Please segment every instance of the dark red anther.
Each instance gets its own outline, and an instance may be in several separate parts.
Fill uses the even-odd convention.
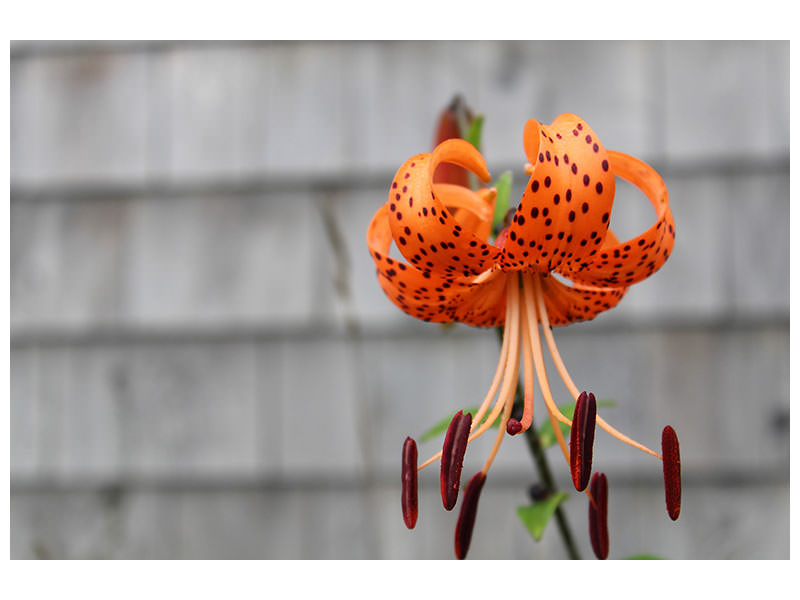
[[[455,531],[455,554],[458,559],[463,559],[466,557],[470,544],[478,507],[479,496],[486,479],[484,472],[478,472],[471,479],[466,488]]]
[[[607,479],[604,473],[595,473],[591,480],[590,491],[591,497],[589,505],[589,530],[592,548],[597,558],[604,561],[608,556],[609,550],[609,539],[607,517],[608,493],[608,486]]]
[[[402,491],[401,500],[403,516],[407,528],[412,529],[415,527],[418,515],[418,471],[417,467],[418,459],[418,455],[416,442],[410,437],[407,437],[403,445],[402,458]]]
[[[507,433],[512,436],[517,434],[522,431],[522,424],[518,420],[514,418],[510,418],[507,423]]]
[[[457,502],[464,455],[466,450],[472,419],[471,413],[463,414],[460,410],[452,420],[446,433],[442,451],[440,479],[441,494],[444,508],[449,511],[453,509]]]
[[[596,419],[596,402],[594,394],[583,391],[577,400],[572,423],[570,445],[570,466],[573,483],[578,491],[583,491],[588,485],[592,467],[593,444]]]
[[[662,433],[662,456],[665,491],[666,506],[668,514],[673,521],[677,519],[680,513],[681,503],[681,482],[680,459],[679,444],[677,436],[674,430],[671,426],[666,426]]]

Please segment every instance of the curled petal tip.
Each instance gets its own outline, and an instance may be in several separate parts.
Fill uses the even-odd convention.
[[[466,557],[470,544],[476,516],[477,512],[480,493],[485,482],[486,477],[483,472],[478,472],[471,479],[466,488],[455,532],[455,554],[458,559],[463,559]]]
[[[609,550],[609,538],[607,517],[608,495],[608,486],[607,479],[604,473],[595,473],[591,479],[590,492],[591,496],[589,506],[589,530],[592,548],[597,558],[604,561],[608,556]]]
[[[417,469],[418,455],[416,442],[411,437],[407,437],[403,445],[402,458],[402,489],[401,502],[404,521],[408,529],[413,529],[416,525],[418,514],[418,473]]]
[[[674,430],[671,426],[666,426],[662,433],[662,457],[666,506],[668,514],[673,521],[679,517],[681,506],[681,477],[679,443],[677,436]]]
[[[484,159],[480,152],[471,143],[461,139],[448,139],[437,145],[432,152],[433,156],[434,164],[444,163],[448,163],[460,166],[472,172],[484,183],[488,183],[491,178]]]
[[[578,491],[583,491],[588,485],[592,467],[593,447],[596,419],[596,400],[594,394],[584,392],[580,394],[577,400],[572,423],[570,441],[570,466],[573,483]]]
[[[471,413],[464,414],[460,410],[452,420],[446,433],[442,451],[440,478],[441,494],[444,508],[449,511],[453,509],[457,501],[463,464],[463,460],[466,450],[472,419]]]
[[[523,132],[523,146],[525,154],[529,161],[534,164],[537,162],[537,158],[539,145],[539,133],[541,125],[536,119],[531,118],[525,124]],[[533,169],[531,166],[531,173]]]

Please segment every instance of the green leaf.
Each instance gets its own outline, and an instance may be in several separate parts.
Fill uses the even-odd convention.
[[[480,150],[482,134],[482,127],[484,119],[483,115],[478,115],[471,122],[464,138],[464,139],[472,144],[476,149]]]
[[[659,557],[654,555],[646,554],[640,554],[634,555],[626,558],[623,560],[666,560],[662,557]]]
[[[498,179],[493,183],[493,187],[497,189],[497,194],[495,202],[495,208],[492,229],[497,230],[502,224],[503,220],[509,209],[509,199],[512,187],[513,177],[511,171],[506,171],[500,175]]]
[[[537,501],[528,506],[522,506],[517,508],[517,514],[524,525],[536,541],[540,541],[544,532],[545,527],[555,512],[560,503],[567,499],[567,493],[559,492],[551,495],[546,499],[541,501]]]
[[[552,428],[550,421],[548,419],[538,430],[539,441],[542,448],[547,448],[557,443],[557,440]],[[571,420],[573,416],[576,404],[574,401],[570,403],[559,406],[560,411]],[[616,407],[615,400],[605,399],[597,401],[597,407]],[[568,437],[571,429],[564,423],[558,422],[563,436]]]
[[[434,425],[419,436],[418,441],[421,443],[429,440],[445,432],[456,413],[455,412],[440,420]],[[472,407],[468,408],[462,409],[464,413],[470,413],[474,416],[480,407]],[[499,422],[503,416],[500,413],[490,427],[495,428],[499,426]],[[483,421],[484,421],[489,417],[488,413],[484,416]]]

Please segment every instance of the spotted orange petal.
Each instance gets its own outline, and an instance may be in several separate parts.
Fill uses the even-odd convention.
[[[554,326],[589,320],[594,318],[599,314],[616,306],[627,291],[627,287],[596,287],[579,284],[568,285],[559,281],[553,277],[542,277],[542,286],[550,324]]]
[[[503,325],[505,318],[505,287],[504,278],[500,277],[482,284],[465,287],[453,287],[446,282],[435,287],[427,280],[416,279],[413,283],[409,283],[411,277],[420,273],[413,268],[393,277],[384,276],[379,270],[378,275],[379,283],[386,294],[398,307],[411,316],[429,322],[461,322],[469,325],[483,327],[494,327]]]
[[[675,236],[674,220],[669,205],[667,187],[657,172],[644,162],[626,154],[610,151],[609,160],[612,172],[640,188],[651,202],[656,212],[657,220],[655,224],[639,236],[624,242],[604,246],[595,256],[585,260],[575,259],[565,262],[557,271],[574,281],[592,285],[609,286],[634,284],[650,276],[664,264],[669,256],[673,247]]]
[[[430,322],[461,322],[469,325],[483,327],[496,327],[504,324],[506,303],[505,298],[506,289],[504,277],[496,277],[479,284],[466,283],[465,280],[432,280],[416,269],[394,260],[395,266],[404,265],[406,269],[400,270],[390,268],[390,275],[385,275],[378,268],[378,280],[386,295],[402,310],[413,317]]]
[[[481,240],[487,241],[491,232],[496,194],[496,190],[484,188],[475,193],[469,188],[458,185],[442,184],[434,184],[434,192],[448,210],[465,230],[473,233]],[[471,257],[475,255],[474,249],[467,253]]]
[[[616,306],[621,300],[628,288],[627,286],[614,286],[602,287],[583,284],[570,281],[562,282],[558,278],[551,276],[542,278],[542,287],[551,325],[563,325],[592,319],[599,314]],[[607,246],[613,247],[620,242],[611,229],[608,229],[601,251]]]
[[[481,222],[486,221],[490,222],[493,216],[494,196],[489,190],[482,190],[478,193],[474,192],[469,188],[457,185],[444,183],[433,184],[433,190],[435,194],[451,214],[458,210],[462,213],[471,215]],[[475,232],[475,227],[465,227],[468,231]],[[463,223],[462,219],[458,220]]]
[[[491,248],[488,243],[463,227],[448,211],[439,197],[432,181],[432,176],[439,163],[448,162],[462,166],[474,172],[485,182],[490,178],[482,156],[471,144],[463,140],[451,139],[437,146],[432,153],[421,154],[411,158],[399,169],[392,183],[389,197],[390,225],[393,238],[404,257],[424,271],[431,270],[447,275],[476,276],[493,264],[497,251]]]
[[[376,213],[370,223],[367,233],[367,243],[376,266],[379,282],[387,295],[397,306],[412,316],[425,320],[437,322],[452,321],[444,312],[444,303],[458,299],[464,288],[470,286],[466,281],[443,277],[428,270],[423,271],[402,261],[389,256],[392,242],[392,233],[389,225],[390,213],[387,205],[383,205]]]
[[[523,137],[525,152],[533,166],[531,176],[509,230],[501,261],[504,270],[533,269],[540,272],[549,272],[566,261],[584,260],[594,255],[605,238],[615,191],[614,178],[611,172],[608,154],[595,133],[581,118],[573,114],[562,114],[548,127],[533,119],[527,121]]]
[[[505,324],[506,295],[506,277],[498,276],[480,284],[473,285],[462,292],[457,300],[451,301],[450,305],[457,302],[453,309],[455,320],[469,325],[481,327],[497,327]]]
[[[477,326],[496,326],[504,323],[505,307],[505,287],[501,277],[493,277],[480,284],[472,284],[472,277],[444,277],[428,270],[423,271],[402,261],[389,256],[392,242],[388,208],[385,204],[374,215],[367,232],[367,242],[376,267],[379,283],[391,301],[409,315],[425,321],[436,322],[449,322],[458,321]]]

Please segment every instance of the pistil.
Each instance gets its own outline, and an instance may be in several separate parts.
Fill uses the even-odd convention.
[[[530,325],[528,321],[527,311],[522,310],[521,314],[523,331],[522,332],[523,358],[524,391],[523,400],[523,413],[522,420],[510,419],[507,426],[507,431],[511,436],[528,430],[532,423],[534,407],[534,372],[532,353],[529,331]]]
[[[573,423],[560,412],[552,398],[544,363],[540,337],[538,330],[538,321],[534,299],[535,298],[532,286],[532,276],[523,276],[524,305],[527,312],[528,333],[530,337],[535,369],[553,431],[568,465],[570,464],[569,453],[565,439],[558,424],[558,420],[570,426]]]

